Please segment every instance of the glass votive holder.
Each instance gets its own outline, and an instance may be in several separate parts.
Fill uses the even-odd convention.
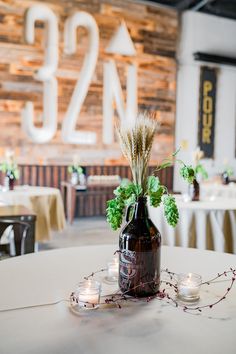
[[[185,274],[179,274],[178,276],[177,289],[177,294],[179,299],[183,301],[190,302],[195,302],[199,300],[200,296],[200,287],[202,282],[202,278],[200,275],[193,273],[189,273]]]
[[[80,308],[89,309],[96,309],[99,307],[101,291],[101,285],[98,281],[92,280],[85,280],[79,283],[75,293]]]
[[[182,193],[182,198],[183,202],[186,202],[187,203],[191,201],[191,198],[189,194],[188,193],[184,193],[183,195]]]
[[[111,261],[107,263],[107,280],[111,282],[116,282],[118,280],[119,268],[119,262],[117,257],[114,257]]]

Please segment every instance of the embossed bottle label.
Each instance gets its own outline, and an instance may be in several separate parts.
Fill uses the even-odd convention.
[[[120,255],[120,274],[125,278],[126,278],[130,279],[134,277],[136,273],[137,261],[136,257],[136,253],[135,251],[125,250]]]
[[[154,283],[159,283],[160,279],[159,268],[160,270],[160,257],[159,252],[155,253],[151,251],[143,252],[139,252],[127,250],[123,250],[120,254],[120,273],[119,282],[121,287],[126,287],[127,285],[130,287],[136,287],[143,284],[148,284],[153,287]]]

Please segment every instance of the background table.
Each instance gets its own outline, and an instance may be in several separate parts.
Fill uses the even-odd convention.
[[[215,198],[213,201],[208,199],[199,201],[189,202],[184,202],[182,196],[175,196],[179,211],[180,217],[176,229],[168,225],[164,217],[163,207],[155,208],[149,206],[149,213],[152,220],[160,231],[163,239],[163,244],[172,246],[176,245],[186,247],[195,247],[201,249],[209,249],[221,252],[225,251],[228,252],[236,253],[236,199],[222,198]]]
[[[224,301],[214,308],[197,315],[186,314],[182,310],[166,304],[165,301],[156,300],[125,306],[120,309],[116,308],[108,308],[82,312],[79,316],[74,314],[69,310],[68,302],[55,305],[5,312],[0,312],[0,352],[6,354],[40,354],[44,353],[57,354],[63,353],[98,354],[144,353],[153,354],[187,353],[196,354],[203,353],[226,354],[235,354],[236,342],[235,332],[236,324],[236,285]],[[107,261],[113,257],[113,251],[117,249],[117,245],[112,246],[97,246],[70,248],[36,253],[0,262],[0,277],[1,281],[0,304],[1,309],[47,303],[63,299],[68,299],[71,291],[75,290],[76,284],[86,275],[105,266]],[[179,248],[162,247],[162,268],[166,267],[179,273],[192,271],[202,275],[204,280],[208,279],[236,264],[236,256],[222,253]],[[227,287],[228,282],[221,281],[202,290],[201,295],[202,301],[210,296],[207,290],[211,289],[212,295],[217,297],[221,295]]]
[[[35,230],[36,216],[32,211],[21,205],[8,205],[4,206],[0,206],[0,221],[8,219],[13,220],[17,220],[26,222],[29,226],[29,228],[25,242],[25,253],[29,253],[34,252],[35,234]],[[15,241],[17,245],[16,246],[16,251],[15,249],[15,245],[13,246],[14,250],[13,253],[18,255],[20,254],[21,244],[21,239],[16,239]]]
[[[236,183],[232,183],[232,182],[227,185],[225,185],[217,183],[202,183],[200,186],[200,193],[202,198],[208,198],[206,197],[212,198],[217,197],[232,198],[236,199]]]
[[[106,214],[107,200],[114,198],[114,190],[117,186],[117,184],[111,184],[107,185],[103,183],[104,184],[97,184],[97,185],[93,183],[86,186],[74,185],[69,182],[63,181],[61,183],[61,190],[63,201],[65,208],[68,222],[71,224],[73,223],[77,205],[77,215],[82,216],[100,216]]]
[[[7,203],[9,205],[17,205],[21,204],[33,211],[37,216],[35,237],[36,241],[42,241],[49,240],[51,236],[51,229],[60,230],[64,229],[65,223],[65,218],[62,200],[61,195],[59,190],[54,188],[40,187],[36,187],[26,186],[22,187],[18,186],[12,191],[0,191],[0,201]]]

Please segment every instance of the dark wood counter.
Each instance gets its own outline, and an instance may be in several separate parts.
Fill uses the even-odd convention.
[[[75,216],[100,216],[106,214],[106,208],[107,200],[114,198],[113,190],[118,186],[116,185],[106,185],[102,184],[96,185],[88,185],[85,189],[80,186],[71,184],[70,182],[62,181],[61,184],[61,191],[67,217],[68,223],[72,224]]]

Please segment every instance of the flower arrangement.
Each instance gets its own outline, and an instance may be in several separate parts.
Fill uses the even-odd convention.
[[[76,173],[79,177],[79,175],[83,174],[83,170],[82,168],[79,164],[79,158],[78,154],[74,154],[76,155],[73,155],[73,161],[71,165],[69,166],[68,167],[68,172],[71,174]]]
[[[75,173],[77,173],[79,175],[83,173],[83,171],[82,167],[76,164],[74,165],[75,164],[68,166],[68,171],[70,174]]]
[[[197,147],[197,149],[193,152],[192,156],[193,160],[193,166],[186,166],[186,165],[181,168],[180,173],[183,178],[187,180],[190,184],[194,182],[193,181],[198,179],[199,175],[204,179],[206,179],[208,178],[208,174],[206,170],[202,164],[201,165],[200,161],[204,156],[204,152],[199,149],[201,148]]]
[[[133,181],[127,181],[123,182],[114,190],[115,198],[107,201],[107,220],[113,230],[117,230],[122,224],[124,213],[126,207],[135,203],[139,197],[149,197],[150,205],[157,208],[162,202],[164,206],[164,214],[168,224],[174,227],[178,224],[179,215],[175,199],[168,191],[167,187],[161,184],[158,177],[154,174],[160,170],[168,167],[173,164],[173,160],[177,152],[172,155],[172,159],[167,159],[155,170],[151,176],[147,176],[148,163],[150,158],[151,150],[156,130],[158,126],[157,122],[146,115],[139,114],[133,127],[125,127],[121,126],[117,128],[117,132],[122,152],[128,161],[132,172]],[[195,174],[191,166],[187,166],[181,161],[185,172],[182,175],[184,179],[190,180],[190,176]]]
[[[225,158],[223,162],[223,168],[222,175],[225,174],[229,177],[233,176],[233,168],[230,166],[227,158]]]
[[[1,163],[0,167],[0,171],[1,171],[6,174],[6,175],[12,179],[19,179],[19,170],[17,164],[14,160],[14,152],[9,150],[8,152],[8,149],[5,155],[6,155],[6,160]]]
[[[229,166],[227,166],[224,170],[223,174],[224,173],[226,173],[228,176],[229,177],[233,176],[233,168]]]
[[[82,177],[84,176],[82,167],[77,164],[74,164],[68,167],[68,171],[70,174],[70,181],[73,185],[77,185],[82,179],[83,181]],[[80,184],[84,184],[84,182]]]

